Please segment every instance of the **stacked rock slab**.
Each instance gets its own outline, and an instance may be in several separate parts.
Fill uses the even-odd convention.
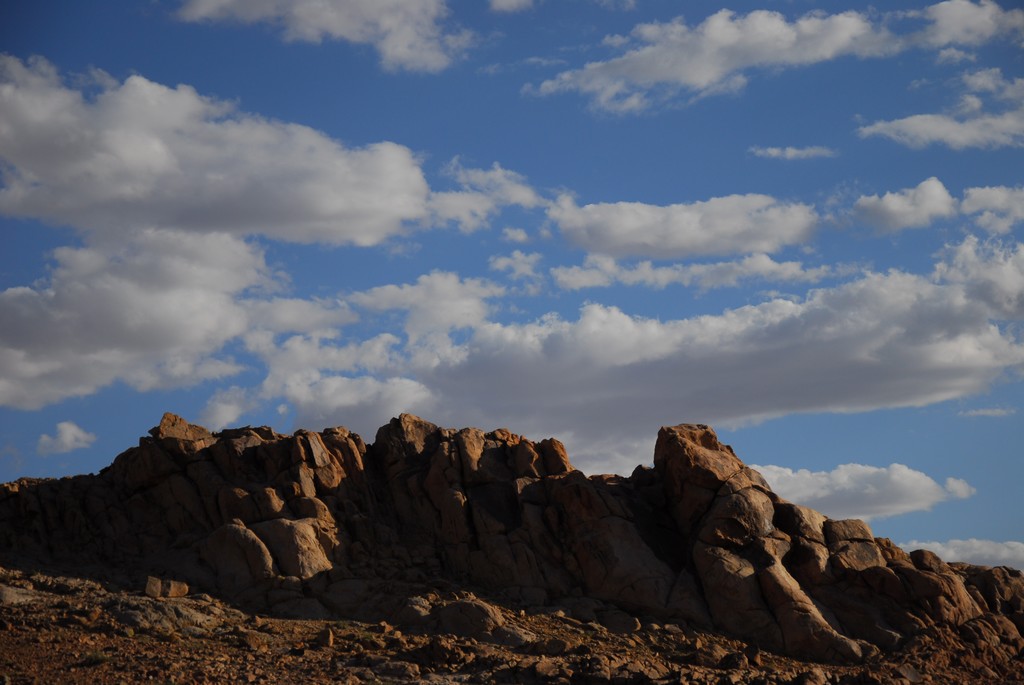
[[[51,480],[23,480],[0,486],[0,548],[39,560],[91,560],[183,581],[257,609],[298,617],[365,616],[414,623],[432,610],[417,597],[395,592],[425,581],[469,582],[528,604],[601,600],[633,613],[723,632],[777,652],[826,661],[858,661],[878,650],[894,650],[913,635],[939,627],[1024,648],[1024,580],[1016,570],[947,564],[925,550],[907,554],[856,520],[837,521],[777,497],[758,473],[746,467],[707,425],[682,425],[660,429],[652,468],[638,467],[631,476],[587,476],[573,468],[558,440],[531,441],[505,430],[444,429],[406,413],[381,428],[371,446],[343,427],[283,436],[267,428],[241,428],[212,433],[168,413],[138,446],[128,450],[97,475]],[[371,596],[374,588],[386,588],[387,601]]]

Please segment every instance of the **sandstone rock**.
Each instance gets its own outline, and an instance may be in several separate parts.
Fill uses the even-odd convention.
[[[774,514],[772,503],[768,496],[754,488],[750,487],[733,494],[716,497],[702,522],[698,538],[706,544],[736,548],[744,546],[771,533],[773,526],[772,521]]]
[[[150,430],[150,434],[157,440],[171,439],[191,442],[212,440],[213,436],[207,429],[187,422],[182,418],[171,413],[165,413],[158,426]]]
[[[714,624],[731,633],[751,639],[765,648],[777,651],[783,650],[785,646],[781,630],[765,600],[754,564],[736,553],[723,548],[697,543],[694,548],[694,558]]]
[[[870,660],[878,649],[896,650],[915,636],[946,631],[959,644],[987,650],[986,664],[998,666],[1024,649],[1024,576],[1016,570],[946,563],[927,551],[904,552],[859,521],[838,521],[781,499],[705,425],[685,424],[660,429],[652,468],[639,467],[629,476],[586,476],[572,467],[563,445],[552,437],[535,443],[508,430],[446,429],[405,413],[381,428],[371,446],[345,428],[281,435],[266,427],[233,429],[214,434],[168,413],[150,433],[96,476],[0,485],[0,548],[37,558],[94,561],[154,575],[146,590],[161,599],[179,593],[158,577],[182,578],[182,588],[220,593],[244,605],[302,618],[356,617],[511,645],[534,644],[538,638],[495,606],[456,591],[461,583],[487,588],[523,605],[565,607],[565,623],[625,640],[640,627],[635,615],[727,633],[763,648],[828,662]],[[632,665],[612,660],[599,666],[611,678],[639,679],[662,672],[660,664]],[[477,657],[456,643],[439,640],[429,648],[457,660]],[[135,607],[120,613],[173,622],[161,609]],[[20,590],[0,586],[0,604],[18,601]],[[550,646],[535,656],[559,657]],[[177,602],[153,602],[170,611]]]
[[[303,519],[293,520],[278,518],[253,525],[252,530],[263,542],[283,572],[288,575],[304,579],[330,569],[332,565],[318,539],[315,519]]]
[[[239,522],[225,525],[212,532],[202,545],[201,552],[205,560],[212,566],[216,573],[218,588],[232,594],[240,592],[254,582],[274,577],[278,572],[269,551],[262,541],[254,533]]]
[[[186,596],[190,591],[187,583],[175,580],[162,579],[151,576],[148,576],[145,590],[145,594],[150,597],[157,598],[173,598]]]
[[[824,527],[827,517],[809,508],[786,502],[780,502],[774,506],[774,519],[775,525],[788,534],[794,537],[804,538],[821,545],[826,545]]]
[[[469,599],[452,602],[436,609],[439,630],[445,633],[478,639],[483,638],[504,624],[504,619],[499,610],[488,603],[475,599]]]
[[[12,587],[5,585],[0,585],[0,607],[5,606],[12,606],[31,603],[37,599],[37,592],[23,588]]]

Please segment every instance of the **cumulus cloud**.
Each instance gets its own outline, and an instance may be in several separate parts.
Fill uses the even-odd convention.
[[[975,494],[975,489],[962,479],[948,478],[942,485],[924,473],[897,463],[882,467],[851,463],[838,466],[830,471],[794,470],[790,468],[772,465],[751,467],[762,473],[775,492],[784,498],[819,511],[833,518],[854,518],[869,520],[913,512],[930,510],[933,506],[946,500],[967,498]]]
[[[925,17],[927,24],[916,37],[919,42],[932,47],[941,48],[951,45],[980,46],[999,36],[1024,32],[1024,10],[1019,9],[1003,10],[994,0],[982,0],[976,3],[969,0],[944,0],[921,11],[908,14]]]
[[[1019,102],[1024,96],[1024,78],[1006,79],[999,68],[989,68],[965,73],[962,77],[962,82],[967,92],[990,94],[998,100],[1013,102]],[[1024,10],[1019,11],[1024,15]]]
[[[447,31],[444,24],[449,11],[445,0],[335,0],[328,2],[317,0],[264,0],[260,2],[245,0],[186,0],[178,16],[187,21],[233,21],[247,24],[268,23],[282,26],[286,40],[318,43],[325,39],[337,39],[359,44],[371,45],[378,51],[384,68],[432,72],[443,70],[471,44],[473,37],[469,31]],[[506,9],[511,5],[522,4],[524,0],[492,0],[492,9]]]
[[[277,333],[291,332],[310,333],[318,332],[325,333],[338,327],[357,321],[358,317],[346,303],[336,300],[272,297],[264,299],[245,299],[239,303],[245,310],[252,324],[252,328]]]
[[[216,392],[208,401],[201,414],[200,421],[204,426],[214,431],[218,431],[226,427],[234,425],[246,413],[258,407],[260,403],[256,396],[251,390],[238,386],[232,386],[226,389]]]
[[[935,267],[935,277],[944,281],[961,284],[969,298],[989,309],[990,315],[1000,319],[1024,320],[1024,244],[1014,242],[1008,244],[996,241],[981,242],[976,236],[969,236],[960,244],[946,248],[946,259]]]
[[[790,21],[780,12],[760,10],[741,15],[724,8],[692,27],[679,17],[671,21],[639,24],[626,36],[609,36],[604,45],[623,51],[617,56],[561,73],[525,91],[542,95],[574,91],[588,97],[595,108],[620,113],[643,111],[660,101],[688,92],[693,98],[741,90],[752,72],[800,67],[847,57],[870,58],[889,56],[914,48],[944,51],[946,61],[961,55],[954,46],[978,47],[988,42],[1021,34],[1024,26],[1024,10],[1003,10],[992,1],[953,0],[939,3],[921,11],[899,12],[881,15],[850,11],[830,15],[816,11]],[[887,26],[892,18],[910,24],[910,30],[896,35]]]
[[[500,207],[517,206],[530,209],[543,205],[546,201],[529,185],[521,174],[503,168],[495,162],[490,169],[464,168],[459,159],[455,158],[446,167],[445,172],[462,186],[462,190],[435,192],[430,196],[429,205],[437,223],[455,222],[463,231],[470,232],[483,226]]]
[[[86,431],[73,422],[69,421],[58,422],[55,435],[41,435],[38,440],[37,447],[37,453],[41,455],[61,454],[88,447],[96,440],[96,435]]]
[[[974,223],[993,234],[1006,234],[1017,224],[1024,222],[1024,187],[991,186],[970,188],[966,189],[960,207],[964,214],[975,215]]]
[[[881,230],[890,231],[928,226],[937,219],[953,216],[957,214],[957,203],[939,179],[930,177],[915,187],[886,193],[882,196],[862,196],[855,202],[854,213],[860,220]]]
[[[776,251],[784,246],[803,242],[812,234],[818,218],[812,206],[799,203],[786,203],[766,195],[749,194],[724,196],[693,203],[662,206],[633,202],[601,203],[578,206],[569,196],[563,195],[548,209],[548,215],[570,241],[590,252],[619,257],[632,256],[666,258]]]
[[[976,61],[975,55],[956,48],[946,48],[939,51],[936,58],[937,63],[942,64],[955,64],[967,61],[972,62]]]
[[[861,137],[883,136],[913,148],[922,148],[934,143],[944,144],[953,149],[1012,147],[1024,146],[1024,109],[1017,109],[1000,114],[985,114],[964,118],[943,114],[923,114],[890,121],[882,121],[857,129]]]
[[[519,250],[515,250],[509,255],[494,255],[489,260],[489,265],[492,270],[508,272],[513,279],[522,280],[536,280],[539,276],[535,268],[543,256],[539,253],[525,253]]]
[[[834,149],[822,146],[794,147],[790,146],[784,147],[763,147],[755,146],[750,148],[750,152],[756,156],[770,159],[799,160],[817,158],[827,158],[834,157],[838,154]]]
[[[432,415],[437,401],[430,389],[415,380],[404,378],[394,378],[380,379],[369,376],[354,377],[337,375],[329,375],[306,385],[292,385],[284,396],[296,410],[296,422],[299,426],[316,430],[339,423],[338,417],[344,417],[345,426],[359,427],[372,440],[372,434],[366,433],[382,424],[381,417],[392,417],[404,412]]]
[[[507,227],[502,230],[502,238],[507,242],[522,244],[529,242],[530,239],[528,233],[523,228]]]
[[[912,540],[908,542],[900,543],[900,547],[910,550],[926,549],[936,553],[939,557],[948,562],[960,561],[985,566],[1008,566],[1024,570],[1024,542],[1014,541],[1003,542],[973,538],[967,539],[953,539],[942,542]]]
[[[95,97],[65,86],[51,64],[37,58],[25,64],[10,56],[0,56],[0,148],[3,161],[0,212],[103,232],[127,232],[146,225],[199,232],[221,231],[238,235],[260,234],[280,240],[310,243],[373,245],[406,231],[408,222],[428,219],[428,187],[412,150],[388,141],[353,149],[305,126],[272,121],[237,111],[231,104],[199,95],[187,85],[170,88],[135,75],[120,83],[103,80]]]
[[[670,285],[695,286],[703,290],[724,287],[734,287],[747,280],[762,280],[780,282],[817,282],[834,272],[829,266],[806,269],[800,261],[777,262],[766,254],[755,254],[736,261],[701,264],[655,266],[649,261],[642,261],[631,267],[620,266],[613,258],[599,255],[589,255],[582,266],[558,267],[552,269],[551,274],[557,284],[564,289],[575,290],[591,287],[606,287],[618,283],[629,285],[642,285],[660,289]]]
[[[591,62],[582,68],[563,72],[539,85],[534,91],[542,95],[573,91],[589,96],[596,108],[618,112],[642,111],[652,104],[652,95],[659,92],[670,97],[681,91],[703,94],[736,90],[746,84],[745,72],[755,68],[781,68],[807,65],[851,55],[865,57],[894,52],[894,43],[883,29],[876,26],[864,15],[853,11],[832,15],[812,13],[790,22],[779,12],[759,10],[742,16],[724,8],[692,28],[679,18],[663,23],[656,22],[637,25],[628,36],[621,36],[605,42],[625,49],[624,54],[606,61]]]
[[[295,412],[295,421],[300,426],[319,429],[325,426],[342,424],[364,433],[376,429],[384,418],[406,411],[429,411],[432,394],[416,380],[393,376],[408,361],[399,348],[402,341],[391,333],[382,333],[361,341],[345,341],[338,335],[298,334],[279,339],[268,331],[260,331],[245,336],[246,349],[262,359],[268,374],[257,389],[232,388],[211,398],[204,413],[212,419],[232,423],[245,412],[266,402],[284,400]]]
[[[415,284],[387,285],[352,294],[346,300],[363,308],[375,311],[401,310],[406,313],[404,328],[411,342],[436,333],[445,334],[454,329],[473,327],[486,320],[489,310],[487,299],[504,294],[504,288],[482,279],[462,279],[455,273],[435,271],[418,278]]]
[[[1004,374],[1024,367],[1024,344],[992,324],[993,309],[969,294],[969,280],[935,276],[927,278],[895,271],[884,274],[867,273],[841,285],[813,290],[803,299],[775,299],[710,315],[664,320],[645,319],[608,305],[586,304],[574,319],[551,314],[523,323],[494,322],[491,300],[505,291],[490,282],[437,271],[408,284],[383,286],[344,297],[354,312],[376,312],[383,326],[404,329],[404,337],[384,333],[363,343],[306,332],[281,340],[270,330],[245,335],[247,349],[265,361],[269,375],[255,392],[261,402],[286,401],[306,427],[343,424],[360,431],[374,430],[385,417],[405,411],[420,412],[445,425],[489,425],[496,417],[528,435],[561,437],[580,468],[625,472],[649,461],[657,426],[687,421],[740,425],[798,412],[851,412],[927,404],[979,394]],[[970,493],[970,486],[955,479],[939,484],[892,466],[882,472],[858,472],[859,483],[875,478],[888,488],[912,482],[922,487],[912,505],[918,508]],[[249,397],[225,393],[215,409],[227,415]],[[858,514],[872,516],[892,514],[880,500],[875,508]]]
[[[550,315],[525,324],[479,323],[459,354],[427,368],[410,364],[394,372],[421,382],[437,398],[435,421],[485,425],[496,416],[527,434],[568,436],[566,440],[582,469],[589,463],[617,464],[620,471],[649,460],[650,452],[615,453],[613,445],[653,442],[655,427],[685,421],[742,424],[798,412],[852,412],[903,406],[920,406],[979,393],[1003,374],[1024,365],[1024,345],[991,324],[986,309],[967,297],[961,284],[940,284],[906,273],[870,274],[840,286],[812,291],[803,301],[777,299],[712,315],[661,321],[632,316],[615,307],[587,304],[574,321]],[[477,383],[483,377],[495,392],[478,392]]]
[[[967,93],[961,101],[961,112],[918,114],[896,120],[880,121],[858,128],[858,134],[862,137],[879,136],[887,138],[912,148],[923,148],[933,144],[943,144],[953,149],[1017,147],[1024,145],[1024,79],[1018,78],[1011,81],[1005,79],[998,68],[965,74],[961,82]],[[1018,10],[1023,17],[1024,11]]]
[[[247,330],[251,322],[241,299],[247,291],[275,287],[265,264],[262,250],[226,234],[199,235],[163,230],[142,230],[118,243],[77,248],[63,247],[54,251],[55,264],[47,281],[30,287],[12,287],[0,293],[0,372],[0,405],[32,410],[59,400],[89,394],[118,380],[140,390],[188,385],[235,374],[240,368],[231,358],[217,354],[224,345]]]
[[[480,228],[504,206],[537,207],[546,202],[520,175],[495,163],[488,169],[466,168],[456,158],[445,168],[460,190],[431,193],[414,152],[390,141],[352,149],[309,127],[265,119],[238,111],[235,105],[203,96],[184,84],[172,89],[135,75],[120,83],[106,77],[93,84],[98,93],[66,87],[52,65],[38,58],[27,63],[0,55],[0,118],[7,124],[0,128],[0,179],[0,213],[43,220],[112,236],[145,227],[264,236],[289,242],[373,246],[418,228],[455,222],[465,232]]]

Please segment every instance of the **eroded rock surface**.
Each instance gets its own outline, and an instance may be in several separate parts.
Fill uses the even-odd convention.
[[[758,473],[745,466],[708,426],[688,424],[660,429],[652,468],[638,467],[631,476],[587,476],[573,468],[558,440],[531,441],[505,430],[445,429],[406,414],[381,427],[372,446],[343,427],[284,436],[265,428],[232,429],[213,434],[168,413],[153,431],[97,475],[51,480],[23,480],[0,486],[0,547],[36,559],[90,561],[132,568],[218,595],[246,607],[294,618],[323,619],[341,617],[438,627],[503,644],[525,644],[536,636],[516,634],[485,606],[466,600],[437,607],[417,596],[412,586],[425,583],[469,584],[495,592],[522,606],[556,605],[627,634],[639,626],[638,617],[724,633],[767,651],[823,661],[854,663],[902,648],[917,636],[944,630],[1008,659],[1018,659],[1024,643],[1024,582],[1019,571],[945,563],[927,551],[905,553],[858,521],[837,521],[777,497]]]

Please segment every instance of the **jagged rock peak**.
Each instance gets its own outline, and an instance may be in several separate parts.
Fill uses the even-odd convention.
[[[176,439],[192,441],[212,439],[213,435],[205,427],[191,424],[181,417],[167,411],[163,416],[159,425],[149,430],[149,434],[156,439]]]
[[[49,481],[21,481],[0,486],[0,548],[41,559],[90,559],[184,581],[247,606],[287,616],[370,618],[414,626],[441,619],[420,597],[395,593],[396,583],[469,582],[528,605],[557,603],[585,619],[601,605],[729,634],[769,650],[822,660],[857,662],[881,650],[896,650],[915,634],[948,629],[1024,649],[1024,581],[1018,571],[946,564],[927,551],[908,554],[855,520],[838,521],[782,499],[706,425],[684,424],[660,429],[652,468],[637,468],[631,476],[587,476],[572,467],[563,445],[553,437],[535,442],[506,430],[448,429],[405,413],[380,428],[372,445],[343,427],[281,435],[266,427],[230,429],[214,433],[167,413],[156,428],[97,475]]]

